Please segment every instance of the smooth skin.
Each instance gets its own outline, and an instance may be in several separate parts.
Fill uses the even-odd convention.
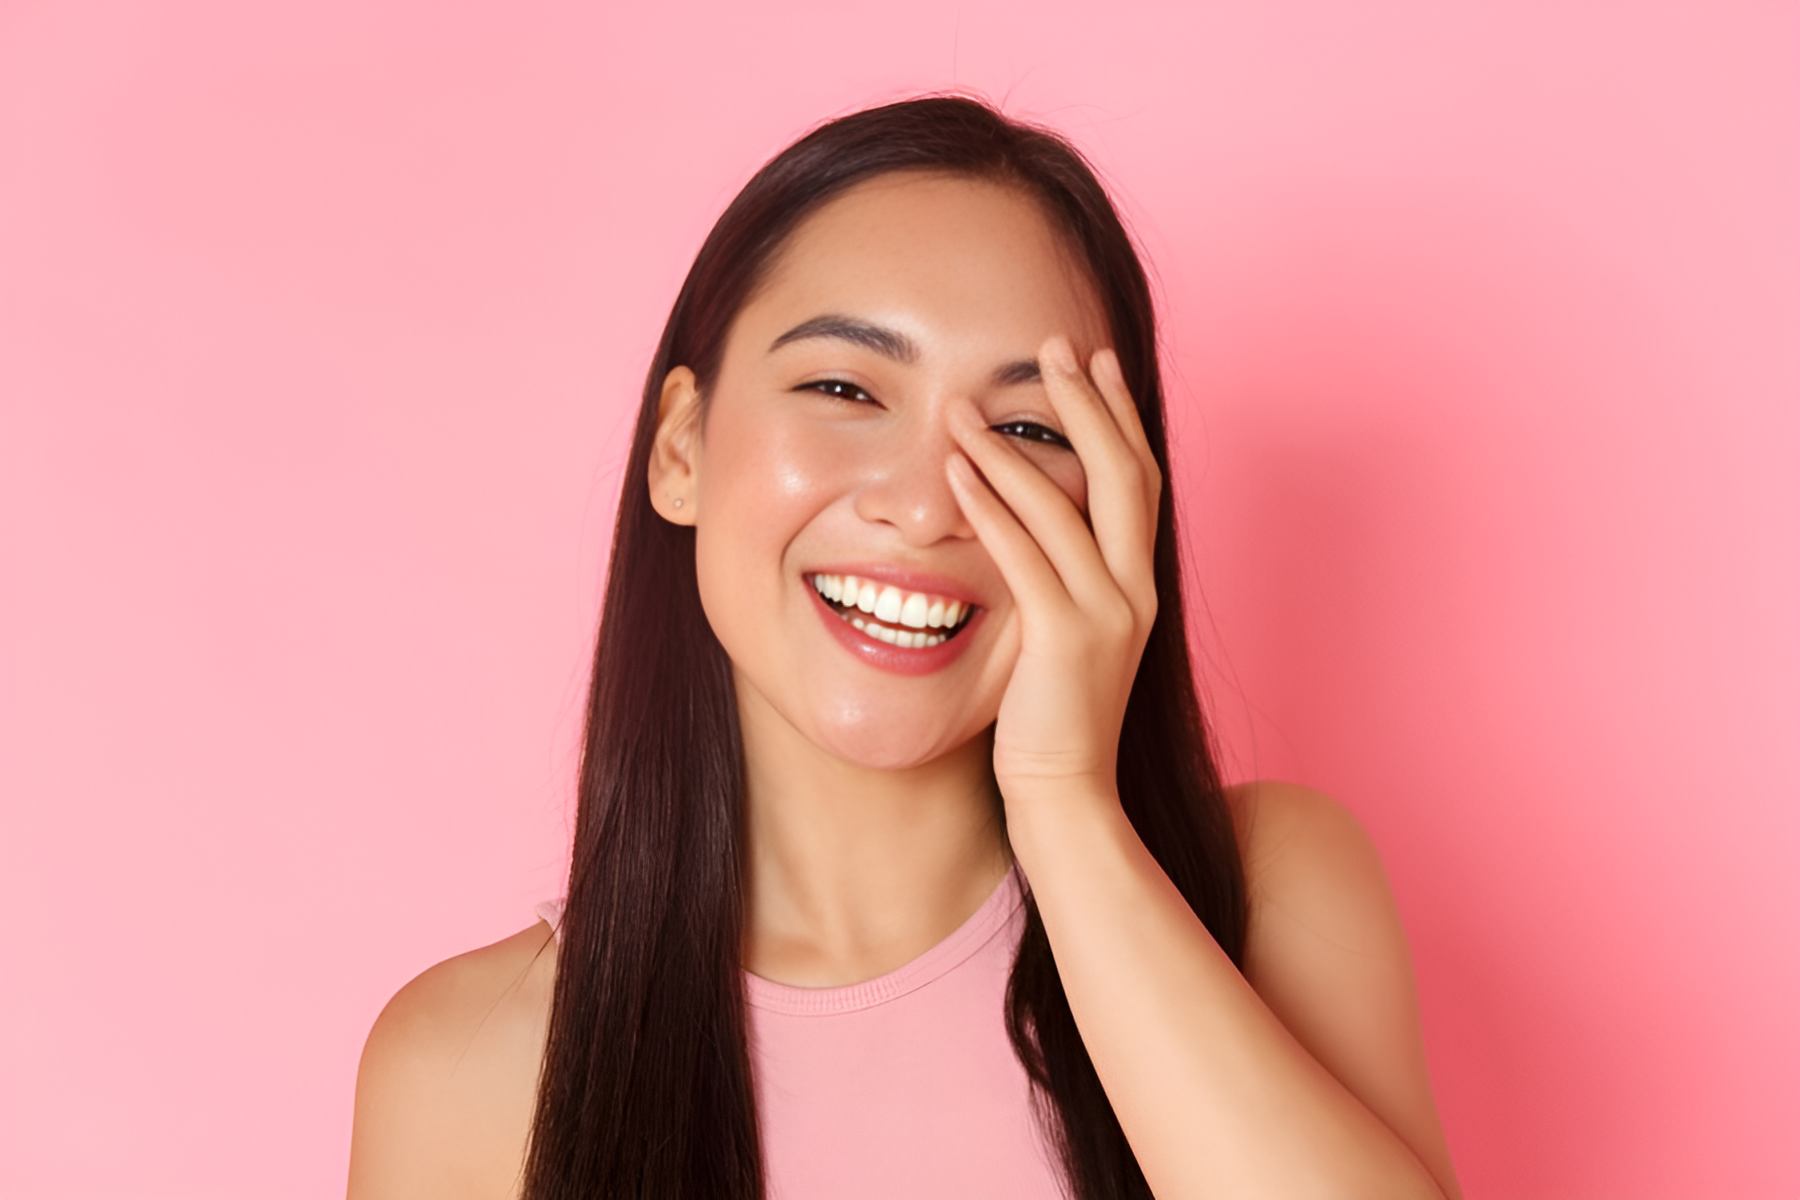
[[[863,183],[801,226],[732,328],[717,382],[703,399],[685,367],[667,378],[651,472],[652,501],[667,520],[696,525],[701,601],[736,670],[747,770],[749,899],[743,961],[754,974],[796,986],[839,986],[892,971],[941,941],[986,900],[1014,859],[1031,882],[1079,1029],[1157,1197],[1459,1197],[1427,1079],[1407,944],[1376,852],[1352,816],[1326,796],[1288,784],[1251,784],[1229,794],[1250,884],[1251,916],[1244,974],[1233,967],[1154,862],[1124,816],[1112,781],[1124,705],[1156,607],[1150,560],[1161,481],[1117,367],[1094,291],[1032,201],[992,183],[908,173]],[[543,924],[429,970],[395,996],[372,1031],[359,1076],[350,1183],[352,1200],[516,1196],[555,971],[555,943]],[[956,661],[927,676],[898,676],[857,661],[823,628],[806,573],[850,563],[879,564],[948,578],[985,610]],[[834,331],[782,340],[818,317],[840,318]]]

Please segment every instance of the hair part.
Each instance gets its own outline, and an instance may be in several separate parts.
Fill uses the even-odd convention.
[[[979,100],[929,95],[852,114],[816,128],[762,167],[709,232],[677,297],[648,373],[619,505],[588,705],[570,875],[549,1030],[524,1178],[525,1200],[589,1200],[592,1196],[757,1200],[763,1185],[741,973],[744,878],[744,765],[731,665],[699,605],[694,530],[661,520],[650,504],[647,474],[664,378],[678,365],[692,369],[704,392],[716,379],[731,327],[803,221],[854,185],[897,172],[935,172],[1014,186],[1040,204],[1090,278],[1156,462],[1169,477],[1154,310],[1145,273],[1130,238],[1090,165],[1057,133],[1006,118]],[[1159,605],[1126,709],[1117,761],[1122,806],[1150,852],[1234,963],[1241,959],[1247,914],[1240,857],[1194,685],[1181,592],[1175,512],[1168,488],[1161,493],[1153,561]],[[1039,1114],[1077,1200],[1148,1197],[1150,1192],[1074,1024],[1043,923],[1028,893],[1023,933],[1006,995],[1006,1029],[1033,1087]]]

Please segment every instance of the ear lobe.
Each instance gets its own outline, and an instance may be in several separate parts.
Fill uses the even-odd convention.
[[[696,377],[690,369],[684,366],[672,369],[664,381],[659,403],[657,428],[648,466],[648,484],[652,506],[659,515],[673,524],[691,526],[696,523],[700,456],[700,400]]]

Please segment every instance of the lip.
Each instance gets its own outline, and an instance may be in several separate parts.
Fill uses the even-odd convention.
[[[980,605],[954,636],[935,646],[921,649],[905,649],[879,641],[857,630],[844,619],[806,579],[803,584],[828,632],[857,659],[874,668],[898,675],[922,676],[944,669],[960,657],[972,642],[971,633],[986,617],[988,610]],[[873,569],[846,568],[839,570],[820,568],[817,573],[847,574],[922,591],[935,591],[938,584],[913,584],[911,580],[931,577],[891,571],[880,575]],[[953,592],[937,591],[951,599],[964,599]]]

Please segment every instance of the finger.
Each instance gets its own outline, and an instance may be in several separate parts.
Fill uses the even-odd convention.
[[[949,428],[959,447],[985,479],[985,483],[1050,564],[1068,595],[1083,609],[1118,599],[1119,588],[1079,511],[1064,492],[1028,458],[982,422],[972,405],[958,405],[949,412]]]
[[[1146,462],[1139,457],[1116,421],[1109,402],[1084,375],[1068,342],[1060,337],[1047,340],[1038,357],[1047,395],[1087,474],[1089,517],[1095,539],[1114,579],[1143,605],[1155,595],[1152,559],[1159,477],[1145,475]]]
[[[1024,621],[1030,622],[1044,616],[1056,619],[1066,615],[1073,604],[1058,574],[1038,544],[998,496],[987,485],[963,453],[951,453],[946,460],[946,476],[960,507],[1001,573]]]
[[[1089,374],[1125,439],[1141,462],[1154,470],[1155,477],[1160,481],[1160,470],[1150,446],[1137,404],[1126,383],[1116,351],[1110,348],[1103,348],[1095,353],[1090,362]]]
[[[1096,352],[1090,362],[1090,377],[1133,454],[1143,481],[1148,521],[1147,533],[1153,548],[1163,482],[1162,471],[1151,448],[1137,405],[1125,381],[1116,351],[1108,348]]]

